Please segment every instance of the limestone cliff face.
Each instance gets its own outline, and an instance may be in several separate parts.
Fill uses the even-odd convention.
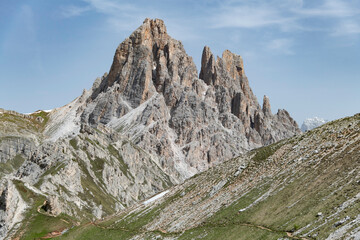
[[[82,121],[94,126],[100,123],[110,126],[129,136],[135,143],[157,157],[159,164],[171,175],[180,180],[184,179],[215,164],[238,155],[244,151],[265,145],[293,135],[299,132],[298,126],[285,110],[281,110],[273,116],[268,98],[264,98],[264,104],[262,109],[251,89],[244,70],[243,61],[241,57],[226,50],[220,58],[215,59],[208,46],[204,48],[200,76],[198,77],[196,67],[191,58],[186,53],[181,43],[168,35],[163,21],[158,19],[152,20],[146,19],[142,25],[120,44],[116,51],[110,72],[95,82],[90,96],[81,116]]]

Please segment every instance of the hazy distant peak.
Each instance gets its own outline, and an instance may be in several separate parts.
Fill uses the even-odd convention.
[[[328,122],[329,121],[322,118],[316,117],[312,117],[314,118],[308,118],[305,120],[304,121],[301,127],[301,129],[303,132],[308,131],[324,124]]]

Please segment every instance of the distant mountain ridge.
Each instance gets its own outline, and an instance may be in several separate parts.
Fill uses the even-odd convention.
[[[301,130],[304,132],[311,130],[324,124],[328,122],[329,121],[322,118],[316,117],[312,118],[305,119],[301,127]]]

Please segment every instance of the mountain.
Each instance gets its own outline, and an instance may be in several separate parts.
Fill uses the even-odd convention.
[[[304,132],[311,130],[324,124],[329,121],[324,119],[316,117],[312,118],[309,118],[304,121],[301,127],[301,130]]]
[[[268,145],[301,133],[296,123],[285,109],[272,114],[269,99],[265,96],[261,107],[251,89],[245,73],[242,58],[227,50],[216,60],[208,47],[204,47],[200,75],[191,57],[187,55],[181,43],[168,35],[163,21],[146,19],[142,25],[120,44],[116,51],[109,73],[96,80],[91,89],[83,91],[82,95],[67,105],[50,111],[39,111],[27,115],[0,109],[0,237],[27,239],[43,237],[49,232],[69,228],[112,215],[124,209],[130,209],[138,203],[210,168],[259,147]]]
[[[100,237],[104,239],[298,239],[360,239],[360,114],[356,115],[328,123],[314,130],[268,146],[256,149],[222,163],[185,181],[150,199],[102,220],[78,226],[63,235],[60,239],[95,239]]]
[[[205,47],[203,53],[201,70],[199,79],[194,61],[186,53],[180,41],[173,39],[168,35],[163,21],[158,19],[154,20],[146,19],[142,25],[120,44],[116,51],[110,72],[95,82],[89,96],[79,110],[80,121],[93,127],[103,124],[121,132],[137,145],[158,158],[158,162],[166,172],[181,181],[222,161],[234,157],[247,150],[272,143],[300,132],[296,123],[285,110],[279,110],[274,116],[271,112],[269,99],[264,97],[263,110],[252,92],[244,70],[243,62],[241,57],[226,50],[221,58],[215,60],[209,48]]]

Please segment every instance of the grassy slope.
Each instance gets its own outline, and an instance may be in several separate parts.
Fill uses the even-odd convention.
[[[23,164],[24,160],[24,158],[20,155],[16,155],[12,160],[5,162],[7,163],[1,163],[0,161],[0,177],[1,175],[2,174],[8,174],[16,170]]]
[[[48,115],[50,114],[45,112],[41,111],[31,114],[32,118],[30,119],[15,115],[7,113],[0,114],[0,132],[4,132],[6,135],[10,135],[12,133],[21,134],[21,133],[25,134],[28,133],[36,135],[39,135],[44,130],[45,126],[49,119]],[[35,119],[40,116],[43,120],[43,122],[40,122]]]
[[[31,119],[25,118],[21,116],[16,115],[7,113],[0,114],[0,145],[2,142],[15,141],[25,139],[32,141],[36,138],[38,140],[42,140],[42,133],[48,120],[48,113],[42,111],[35,113],[31,114],[32,118]],[[6,162],[2,162],[0,158],[0,178],[15,171],[21,166],[24,161],[23,155],[19,154],[12,159]],[[40,122],[35,119],[40,116],[45,121]]]

